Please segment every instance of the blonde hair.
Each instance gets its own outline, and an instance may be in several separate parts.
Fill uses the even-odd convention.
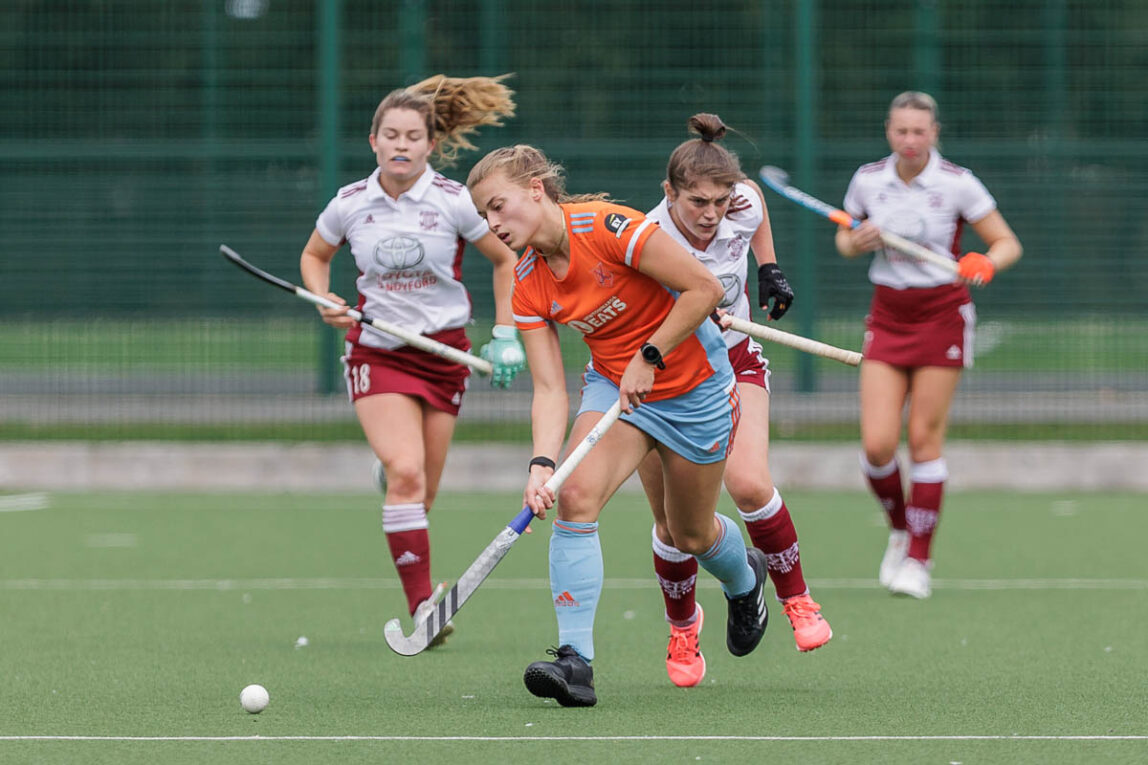
[[[462,151],[478,148],[468,139],[481,125],[501,126],[505,118],[513,117],[516,109],[512,91],[501,83],[512,74],[489,77],[456,78],[438,74],[406,88],[393,91],[384,97],[376,109],[371,123],[371,134],[376,135],[386,112],[395,109],[408,109],[421,114],[424,118],[429,138],[437,142],[433,154],[443,166],[453,165]]]
[[[931,114],[932,121],[939,124],[939,111],[935,99],[927,93],[916,91],[905,91],[894,97],[888,110],[890,114],[896,109],[909,108],[927,111]]]
[[[494,150],[485,155],[471,170],[467,179],[467,187],[471,189],[488,177],[498,172],[503,173],[509,181],[521,186],[528,186],[530,181],[535,178],[541,180],[545,194],[555,203],[574,203],[592,201],[611,201],[607,193],[568,195],[565,188],[565,172],[561,165],[550,161],[540,150],[532,146],[520,144]]]
[[[692,187],[700,180],[707,179],[717,184],[731,187],[745,178],[736,155],[716,143],[726,135],[727,127],[717,114],[697,113],[689,119],[687,125],[689,132],[696,133],[700,137],[685,141],[674,150],[670,157],[667,168],[667,180],[672,188],[678,191]]]

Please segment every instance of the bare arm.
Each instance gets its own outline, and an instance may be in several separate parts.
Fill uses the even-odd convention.
[[[569,406],[560,346],[556,330],[550,326],[520,332],[528,361],[533,383],[533,395],[531,412],[533,455],[547,457],[558,462],[565,435]],[[545,518],[545,510],[553,505],[556,497],[543,485],[553,472],[543,467],[532,467],[524,495],[524,504],[529,505],[538,517]]]
[[[777,262],[768,210],[764,197],[757,185],[749,181],[744,181],[747,185],[751,186],[762,203],[762,220],[751,236],[750,243],[757,265],[758,299],[757,304],[766,314],[767,320],[776,320],[782,318],[792,305],[796,297],[793,290]]]
[[[750,245],[758,266],[768,263],[777,263],[768,208],[765,202],[764,196],[757,185],[753,181],[745,180],[743,183],[751,187],[757,194],[762,203],[763,219],[751,238]]]
[[[345,300],[336,294],[329,291],[330,281],[330,264],[339,247],[330,245],[314,230],[303,250],[300,260],[300,271],[304,287],[314,293],[325,296],[335,302],[345,305]],[[345,330],[353,325],[354,321],[345,315],[346,308],[336,310],[322,307],[317,308],[325,323]]]
[[[715,276],[663,231],[655,230],[647,240],[641,254],[638,270],[679,293],[671,309],[661,324],[646,341],[658,348],[663,357],[675,348],[698,328],[717,307],[724,295],[723,289]],[[641,399],[652,390],[655,377],[655,368],[644,360],[637,348],[619,383],[619,397],[623,411],[628,413],[641,404]]]
[[[472,244],[494,265],[493,288],[496,310],[495,322],[501,325],[514,326],[510,300],[513,282],[514,266],[516,259],[515,253],[499,240],[495,234],[489,232]]]
[[[1023,249],[1018,239],[999,211],[994,210],[976,222],[971,223],[972,228],[988,247],[984,254],[992,261],[996,271],[1002,271],[1014,265],[1022,255]]]
[[[647,341],[657,346],[664,356],[691,335],[716,308],[724,296],[724,292],[716,277],[700,262],[682,248],[665,232],[657,229],[648,239],[642,251],[638,270],[679,293],[675,304],[663,322]]]

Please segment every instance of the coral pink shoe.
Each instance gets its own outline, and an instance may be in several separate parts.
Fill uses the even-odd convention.
[[[820,613],[821,607],[807,593],[786,599],[783,603],[783,609],[793,628],[797,649],[802,652],[812,651],[826,644],[831,638],[833,633],[829,624]]]
[[[706,670],[706,663],[700,648],[700,633],[703,627],[704,615],[702,608],[698,604],[696,620],[688,627],[678,627],[671,625],[671,633],[667,650],[666,665],[667,673],[672,682],[679,687],[695,687],[703,680]]]

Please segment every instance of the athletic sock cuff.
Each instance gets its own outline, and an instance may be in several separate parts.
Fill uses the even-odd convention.
[[[671,563],[681,563],[686,561],[694,556],[682,552],[672,546],[667,545],[660,540],[657,535],[655,526],[652,531],[652,546],[655,556]]]
[[[590,535],[596,534],[598,530],[598,522],[584,523],[561,520],[555,520],[552,524],[553,534],[560,536],[582,537]]]
[[[860,462],[862,470],[870,477],[876,479],[881,479],[890,476],[900,468],[896,456],[885,465],[881,466],[872,465],[867,459],[863,452],[860,456]]]
[[[384,533],[391,533],[422,529],[428,529],[428,522],[424,502],[395,505],[384,505],[382,509],[382,525]]]
[[[919,463],[912,463],[910,469],[910,477],[912,482],[917,483],[942,483],[948,479],[947,465],[944,458],[938,458],[936,459]]]
[[[745,523],[767,520],[778,513],[784,505],[783,500],[776,486],[769,502],[762,507],[750,513],[746,513],[739,510],[739,514]]]
[[[733,535],[737,535],[740,542],[740,531],[734,521],[720,513],[715,513],[715,517],[720,521],[721,527],[718,537],[710,547],[704,552],[696,557],[701,561],[708,560],[718,555],[727,536]]]

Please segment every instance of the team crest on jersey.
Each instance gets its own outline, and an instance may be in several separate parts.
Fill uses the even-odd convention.
[[[429,231],[437,229],[437,221],[439,213],[436,211],[420,211],[419,216],[420,229]]]
[[[735,260],[741,257],[745,250],[747,240],[740,235],[733,238],[730,242],[728,248],[730,260]]]
[[[604,220],[604,224],[606,228],[617,236],[620,236],[621,234],[630,223],[630,219],[618,213],[609,213]]]
[[[591,271],[591,273],[601,287],[608,288],[612,287],[614,282],[614,275],[605,269],[604,264],[598,263]]]

